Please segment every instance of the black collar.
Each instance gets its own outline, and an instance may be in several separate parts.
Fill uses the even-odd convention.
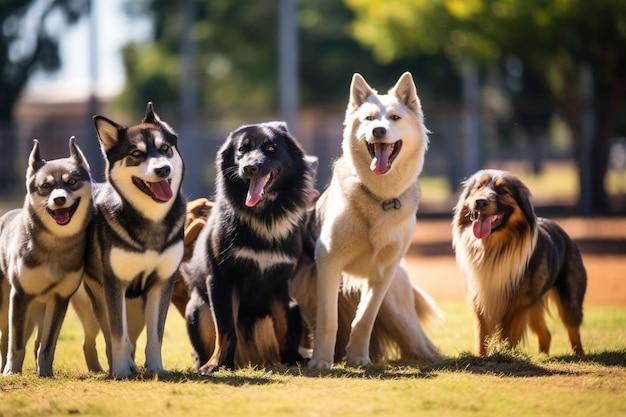
[[[394,198],[386,200],[381,199],[362,183],[359,183],[361,187],[365,192],[370,197],[380,203],[383,211],[393,210],[391,209],[397,210],[401,208],[402,206],[401,202],[399,198]]]

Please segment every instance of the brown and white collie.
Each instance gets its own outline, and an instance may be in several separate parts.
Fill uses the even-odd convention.
[[[583,301],[586,289],[587,277],[580,252],[569,236],[556,224],[550,220],[536,217],[528,188],[517,178],[508,172],[495,170],[483,170],[476,173],[464,183],[460,198],[456,206],[453,222],[453,241],[457,262],[467,277],[469,295],[473,306],[476,322],[477,350],[480,355],[486,355],[489,338],[500,334],[510,347],[516,347],[524,336],[527,326],[538,336],[540,353],[549,353],[551,337],[544,318],[549,296],[557,306],[562,321],[567,329],[572,349],[577,354],[584,354],[579,331],[583,316]]]

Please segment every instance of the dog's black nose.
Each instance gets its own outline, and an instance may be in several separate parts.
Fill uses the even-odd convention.
[[[158,177],[165,178],[169,176],[171,171],[171,170],[170,166],[167,166],[166,164],[166,166],[155,168],[154,171]]]
[[[382,139],[386,134],[386,129],[383,127],[375,127],[372,132],[374,137],[378,139]]]
[[[487,199],[482,198],[480,199],[475,200],[475,209],[478,210],[482,210],[486,208],[488,206],[489,202]]]
[[[243,167],[243,170],[246,175],[254,175],[258,173],[259,169],[260,168],[256,165],[247,165]]]
[[[61,206],[65,204],[66,200],[66,198],[61,196],[62,197],[56,197],[53,199],[54,203],[58,206]]]

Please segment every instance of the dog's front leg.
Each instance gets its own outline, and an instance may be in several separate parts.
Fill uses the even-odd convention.
[[[86,363],[90,372],[102,372],[103,370],[99,362],[96,346],[96,339],[101,327],[98,321],[84,283],[83,283],[71,298],[71,303],[82,325],[84,335],[83,350]]]
[[[7,360],[9,336],[8,334],[9,324],[9,302],[10,298],[9,296],[10,288],[6,279],[0,276],[0,374],[3,370]]]
[[[69,299],[57,296],[53,296],[51,300],[46,303],[43,323],[40,330],[41,334],[37,356],[37,371],[39,376],[50,377],[54,374],[52,368],[56,346],[60,330],[65,317],[69,301]]]
[[[154,374],[163,374],[166,372],[163,367],[161,350],[165,323],[174,283],[174,277],[166,281],[157,281],[155,285],[148,291],[145,312],[147,331],[147,341],[145,353],[146,361],[145,365],[147,373]]]
[[[185,309],[185,318],[188,334],[196,354],[196,361],[191,369],[197,372],[202,365],[207,362],[213,353],[215,341],[215,328],[211,309],[209,303],[204,300],[195,287],[191,293]]]
[[[337,261],[327,254],[316,254],[317,270],[317,306],[314,345],[314,349],[312,357],[308,364],[309,369],[329,369],[333,363],[338,324],[338,292],[342,274],[343,267]]]
[[[9,315],[9,347],[6,364],[4,370],[4,375],[8,375],[17,373],[21,373],[25,354],[25,337],[26,323],[28,319],[28,310],[33,298],[21,290],[12,287],[10,292]]]
[[[474,305],[475,325],[475,338],[476,350],[479,356],[487,356],[487,347],[489,339],[491,332],[488,327],[484,316],[480,310],[480,306]]]
[[[85,276],[84,283],[86,292],[91,300],[93,311],[99,326],[102,331],[105,340],[107,361],[110,369],[112,361],[112,350],[111,333],[108,316],[107,305],[104,288],[104,285],[88,276]],[[97,335],[97,330],[94,334]]]
[[[216,271],[213,276],[207,277],[207,284],[209,299],[212,307],[213,319],[216,328],[215,337],[214,350],[208,361],[199,368],[199,374],[206,375],[216,370],[220,366],[234,367],[234,359],[237,340],[233,322],[234,318],[239,313],[234,311],[233,306],[233,298],[238,297],[233,292],[233,287],[229,280]]]
[[[371,361],[369,352],[370,340],[373,326],[381,304],[395,275],[397,266],[395,263],[378,276],[372,276],[366,281],[352,326],[349,343],[346,348],[346,358],[349,364],[356,366],[368,365]]]
[[[132,359],[130,343],[128,339],[127,318],[126,312],[125,293],[126,289],[122,283],[113,276],[107,276],[104,281],[104,289],[108,315],[108,321],[110,330],[111,352],[110,369],[109,373],[112,378],[118,379],[130,377],[136,370],[135,366]]]

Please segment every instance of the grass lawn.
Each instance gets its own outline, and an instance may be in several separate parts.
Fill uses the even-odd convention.
[[[554,319],[549,326],[553,331],[553,357],[537,356],[534,337],[522,352],[498,354],[484,361],[465,353],[472,349],[472,329],[469,308],[462,302],[446,302],[442,306],[447,318],[446,323],[428,332],[447,358],[435,364],[398,364],[357,369],[340,366],[320,377],[303,369],[246,369],[234,372],[221,371],[208,378],[200,378],[187,371],[191,361],[191,351],[181,318],[174,310],[170,311],[165,337],[164,358],[166,366],[175,371],[163,379],[143,378],[121,382],[108,380],[104,374],[91,375],[86,372],[81,349],[81,331],[73,312],[69,313],[58,346],[54,379],[42,379],[34,376],[34,359],[29,354],[23,376],[0,377],[0,416],[97,415],[117,416],[196,415],[201,416],[248,415],[272,416],[291,415],[322,416],[392,415],[529,416],[553,415],[584,416],[626,415],[626,307],[588,306],[583,331],[583,341],[589,354],[582,361],[569,355],[564,331]],[[139,353],[138,363],[143,363],[143,354]]]

